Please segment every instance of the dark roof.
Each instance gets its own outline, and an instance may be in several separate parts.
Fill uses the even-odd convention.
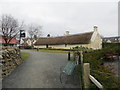
[[[72,44],[70,45],[75,44],[88,44],[90,41],[91,37],[93,33],[94,32],[87,32],[89,33],[78,34],[65,36],[53,37],[49,37],[39,38],[35,44],[36,45],[48,45],[46,44],[51,45],[55,45],[68,44]]]

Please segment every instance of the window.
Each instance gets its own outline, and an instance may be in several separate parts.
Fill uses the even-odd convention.
[[[65,44],[65,47],[67,47],[67,44]]]
[[[48,44],[47,43],[46,48],[48,48]]]

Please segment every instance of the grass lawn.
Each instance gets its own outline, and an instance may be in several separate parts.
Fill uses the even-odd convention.
[[[70,51],[66,51],[56,50],[38,50],[42,52],[43,52],[56,53],[68,53]]]
[[[27,60],[29,58],[30,54],[25,52],[21,52],[21,56],[23,60]]]
[[[39,49],[40,52],[44,52],[55,53],[68,53],[69,51],[57,50],[51,50],[43,49]],[[38,51],[36,49],[22,49],[25,50]],[[72,51],[71,50],[71,52],[72,52]]]

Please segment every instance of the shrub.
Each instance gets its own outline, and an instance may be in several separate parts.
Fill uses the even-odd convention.
[[[120,47],[120,43],[107,43],[103,42],[102,45],[103,48],[111,48],[116,47]]]
[[[77,47],[73,47],[72,49],[77,50],[89,51],[93,49],[91,48],[89,48],[81,46],[75,46]]]
[[[28,49],[32,49],[32,47],[30,46],[26,46],[23,48]]]
[[[84,53],[84,63],[90,63],[91,75],[92,75],[106,88],[120,88],[120,81],[118,81],[118,77],[106,74],[107,73],[109,73],[114,74],[113,69],[115,68],[111,66],[110,67],[112,68],[110,71],[109,66],[105,66],[100,64],[103,62],[104,62],[104,57],[105,53],[109,52],[118,53],[120,54],[120,49],[118,47],[114,47],[112,48],[104,48],[100,50],[95,50],[94,52],[90,53]],[[99,73],[101,72],[105,72],[103,73]],[[100,71],[100,72],[96,72],[99,71]]]

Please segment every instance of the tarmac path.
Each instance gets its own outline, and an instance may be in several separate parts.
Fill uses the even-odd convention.
[[[60,82],[60,67],[65,66],[67,62],[67,54],[65,53],[54,53],[40,52],[34,51],[22,50],[22,52],[26,52],[30,53],[30,57],[24,62],[15,69],[12,73],[12,74],[7,77],[3,79],[2,83],[2,87],[5,88],[63,88],[62,84]],[[79,88],[79,83],[77,86],[71,85],[69,86],[72,88]]]

